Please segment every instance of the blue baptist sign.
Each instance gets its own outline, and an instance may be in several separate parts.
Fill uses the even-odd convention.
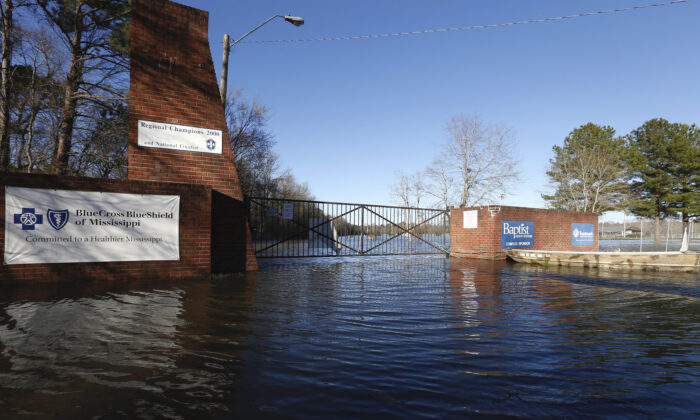
[[[572,227],[571,242],[572,246],[590,246],[594,245],[594,224],[576,223],[572,223]]]
[[[534,223],[529,221],[507,221],[503,220],[501,226],[501,247],[505,249],[516,248],[529,248],[534,246]]]

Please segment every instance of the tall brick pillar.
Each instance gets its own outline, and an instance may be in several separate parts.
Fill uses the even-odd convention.
[[[213,189],[212,208],[211,266],[213,272],[249,271],[258,270],[245,208],[232,152],[223,109],[220,100],[208,39],[208,12],[164,0],[134,0],[132,6],[131,41],[130,117],[128,155],[128,178],[134,180],[160,181],[210,185]],[[195,152],[138,146],[138,124],[139,120],[218,130],[222,132],[223,149],[221,154]]]

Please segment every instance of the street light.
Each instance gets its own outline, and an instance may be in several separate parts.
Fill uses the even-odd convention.
[[[274,15],[236,40],[232,42],[229,41],[229,34],[224,34],[224,43],[221,78],[220,85],[220,92],[222,103],[225,108],[227,85],[228,61],[230,49],[249,35],[274,19],[279,17],[292,24],[297,27],[304,25],[304,19],[300,17],[287,15],[286,16],[280,15]]]

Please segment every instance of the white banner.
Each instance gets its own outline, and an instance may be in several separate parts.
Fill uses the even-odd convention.
[[[37,189],[5,186],[5,264],[129,261],[179,260],[179,196],[150,195]]]
[[[218,154],[222,154],[222,131],[211,129],[140,120],[138,122],[138,145],[143,147],[160,148],[184,151]]]

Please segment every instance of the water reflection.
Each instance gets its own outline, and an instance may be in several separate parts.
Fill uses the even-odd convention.
[[[563,416],[569,416],[582,404],[595,401],[601,409],[600,413],[614,413],[621,409],[634,416],[656,412],[672,417],[683,416],[692,405],[692,393],[698,391],[700,359],[692,349],[699,342],[700,307],[697,300],[700,283],[700,276],[686,273],[622,273],[581,268],[535,266],[486,261],[452,260],[450,278],[456,307],[464,316],[459,326],[464,329],[460,352],[471,355],[475,359],[465,364],[464,374],[492,378],[502,376],[511,379],[507,384],[484,383],[496,394],[499,388],[504,395],[490,400],[504,411],[522,412],[522,405],[548,407],[548,415],[558,412]],[[665,398],[671,398],[685,408],[670,411]],[[664,385],[650,393],[645,387]]]
[[[459,326],[466,327],[475,326],[484,320],[497,319],[501,297],[501,280],[499,274],[500,270],[506,263],[502,261],[486,260],[470,260],[452,259],[450,265],[450,283],[452,290],[451,296],[458,314],[457,318],[460,322]]]
[[[177,417],[190,412],[226,411],[227,391],[233,380],[228,368],[237,362],[233,344],[244,332],[228,319],[224,325],[212,319],[221,297],[245,307],[252,298],[254,278],[246,282],[239,279],[233,283],[183,282],[176,284],[129,284],[102,286],[66,285],[38,289],[25,287],[4,290],[0,310],[0,386],[3,395],[1,411],[18,415],[44,416],[57,413],[62,417],[88,417],[106,415],[128,418],[134,416]]]
[[[630,290],[651,291],[697,298],[700,297],[700,273],[657,271],[612,270],[588,267],[544,266],[525,264],[512,264],[512,269],[530,274],[537,278],[557,279],[567,283],[600,287],[616,288],[622,290]]]
[[[495,261],[476,261],[431,257],[376,257],[263,261],[258,275],[156,284],[86,285],[0,289],[0,417],[127,418],[284,418],[543,417],[603,417],[611,415],[680,418],[696,412],[695,398],[700,392],[700,304],[698,300],[700,276],[675,273],[643,273],[598,271],[584,268],[542,267]]]

